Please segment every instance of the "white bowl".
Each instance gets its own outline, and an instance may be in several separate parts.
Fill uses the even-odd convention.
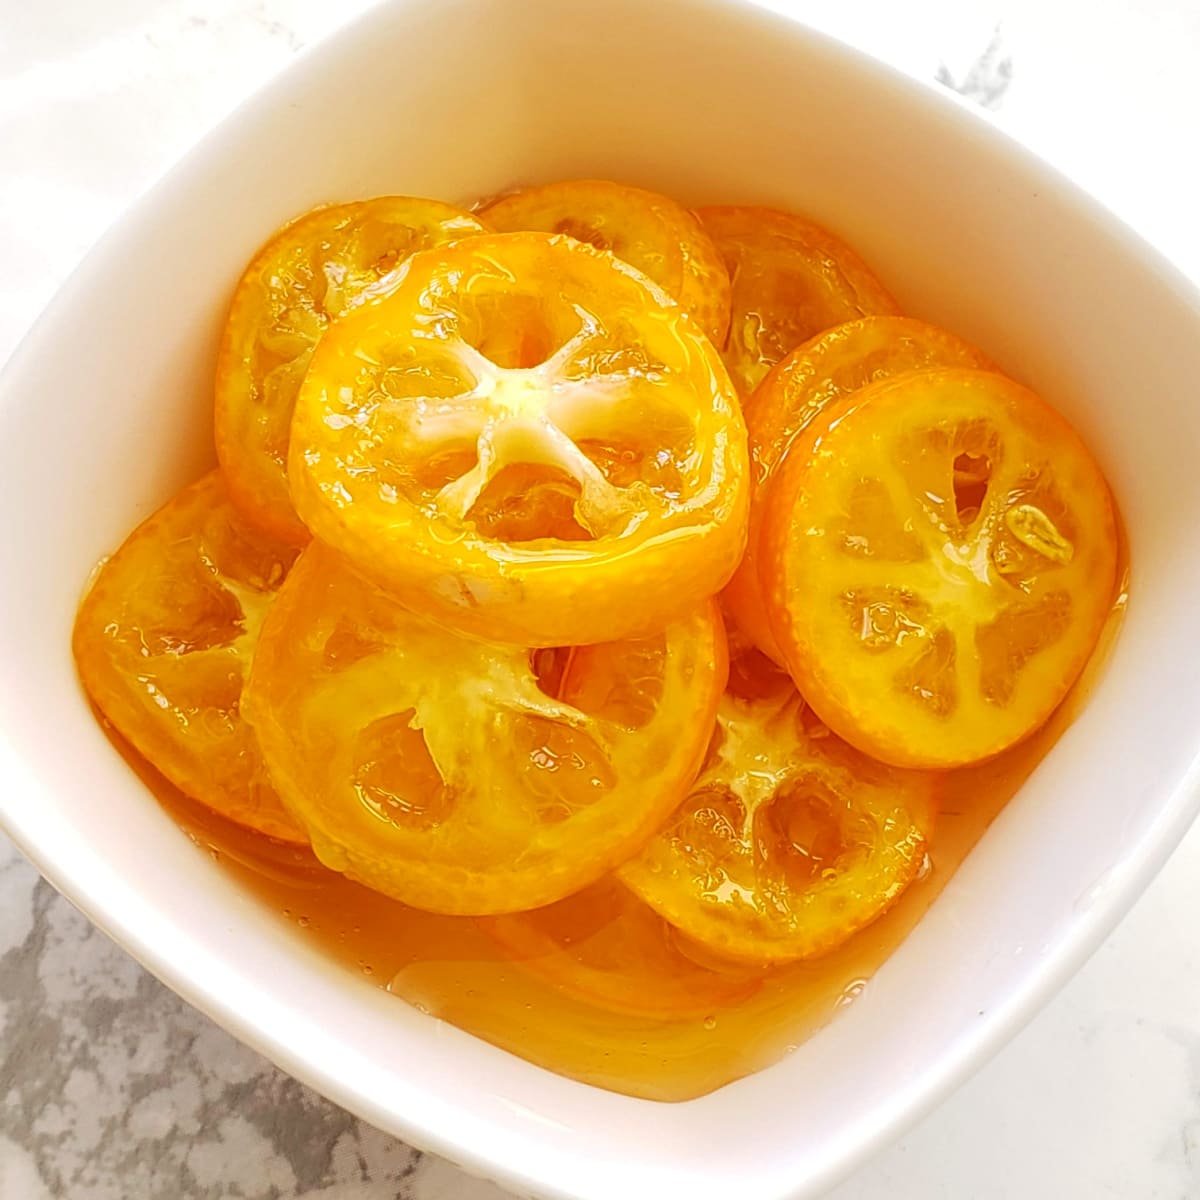
[[[1196,811],[1200,726],[1200,474],[1193,460],[1200,441],[1200,301],[1178,274],[1088,198],[965,108],[799,26],[740,3],[624,0],[409,0],[385,5],[304,59],[206,139],[90,255],[13,359],[0,385],[0,467],[9,504],[0,532],[5,672],[0,679],[0,811],[9,833],[55,885],[166,983],[284,1068],[376,1125],[515,1187],[549,1197],[755,1200],[816,1194],[930,1107],[1013,1034],[1080,964],[1144,888]],[[695,1101],[669,1106],[613,1095],[551,1074],[428,1017],[347,974],[246,895],[165,816],[99,731],[76,682],[68,647],[73,612],[89,566],[166,496],[209,464],[210,386],[217,335],[231,284],[256,245],[284,219],[318,202],[397,191],[462,200],[521,181],[583,175],[622,177],[695,202],[740,201],[796,206],[848,236],[908,308],[972,339],[1062,408],[1082,429],[1108,471],[1129,527],[1135,587],[1124,631],[1087,707],[990,831],[919,926],[846,1013],[777,1065]]]

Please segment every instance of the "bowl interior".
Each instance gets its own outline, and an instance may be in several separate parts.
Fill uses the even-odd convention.
[[[1200,581],[1200,476],[1191,461],[1200,437],[1200,320],[1195,295],[1147,249],[1055,174],[959,106],[791,23],[736,2],[410,0],[386,5],[301,61],[205,140],[95,250],[12,361],[0,387],[0,462],[11,503],[0,533],[5,670],[0,681],[0,812],[11,834],[57,886],[182,994],[296,1074],[377,1124],[516,1185],[563,1197],[811,1195],[959,1080],[1066,977],[1130,903],[1181,834],[1194,810],[1200,667],[1193,617]],[[74,610],[91,565],[161,501],[211,462],[209,405],[214,348],[230,289],[253,250],[281,221],[317,203],[394,192],[464,200],[522,182],[583,175],[623,178],[695,202],[757,202],[799,208],[848,237],[910,310],[970,338],[1077,422],[1108,472],[1128,525],[1135,584],[1124,631],[1086,708],[990,831],[915,932],[839,1019],[775,1066],[696,1101],[666,1107],[598,1091],[548,1073],[418,1013],[335,966],[247,897],[163,815],[99,731],[75,681],[68,646]]]

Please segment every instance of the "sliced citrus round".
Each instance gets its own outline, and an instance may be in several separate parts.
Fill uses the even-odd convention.
[[[253,735],[239,713],[243,683],[265,613],[297,553],[249,526],[230,502],[221,473],[214,471],[178,494],[140,526],[101,567],[77,614],[72,647],[83,685],[98,708],[129,743],[182,792],[233,821],[276,838],[302,843],[307,838],[284,809],[271,783]]]
[[[711,207],[698,210],[696,214],[723,257],[732,282],[731,321],[723,358],[742,397],[750,396],[771,368],[797,346],[827,328],[867,315],[899,313],[894,299],[852,248],[824,228],[798,215],[759,207]]]
[[[987,758],[1022,739],[1045,721],[1083,669],[1112,605],[1119,539],[1111,496],[1100,469],[1071,425],[1033,392],[999,375],[957,368],[904,375],[855,392],[827,407],[793,442],[773,484],[764,520],[760,573],[773,632],[790,674],[820,717],[847,741],[885,761],[908,766],[951,767]]]
[[[243,706],[286,804],[307,830],[320,861],[376,890],[428,911],[474,915],[508,912],[551,903],[597,879],[636,850],[678,802],[703,756],[726,671],[723,626],[711,600],[651,638],[588,647],[585,651],[536,651],[467,638],[412,613],[346,568],[336,554],[315,540],[302,554],[266,621]]]
[[[389,196],[317,209],[284,226],[260,249],[237,284],[219,353],[215,394],[215,435],[217,452],[228,478],[231,495],[247,517],[283,540],[302,546],[310,536],[293,510],[287,487],[286,466],[290,425],[295,398],[315,344],[330,322],[369,297],[388,290],[413,252],[484,231],[480,220],[448,204],[424,199]]]
[[[751,461],[751,496],[750,519],[746,554],[721,598],[739,627],[758,648],[777,662],[783,662],[770,628],[758,574],[760,557],[758,543],[772,480],[779,463],[798,434],[831,402],[868,384],[909,371],[941,366],[994,369],[990,360],[980,351],[949,332],[915,319],[896,316],[870,316],[835,327],[807,341],[777,363],[745,406]]]
[[[832,734],[813,714],[783,671],[748,645],[732,653],[728,688],[720,703],[715,734],[706,763],[686,799],[642,852],[619,870],[619,877],[667,921],[719,954],[761,965],[809,959],[831,950],[884,913],[920,873],[936,810],[934,775],[885,766],[865,756]]]
[[[392,293],[341,318],[317,345],[297,402],[290,451],[291,489],[297,510],[314,533],[405,604],[462,631],[494,640],[546,646],[606,641],[655,631],[727,582],[743,552],[748,501],[745,430],[732,387],[713,347],[660,289],[627,264],[562,235],[519,233],[480,237],[415,255]]]
[[[761,988],[762,974],[744,965],[718,959],[671,926],[611,875],[553,905],[531,911],[479,919],[481,927],[530,971],[565,992],[604,1010],[663,1020],[703,1016],[746,998]]]
[[[533,230],[566,235],[615,255],[648,276],[690,313],[714,344],[721,347],[728,332],[730,313],[730,289],[728,273],[721,256],[695,216],[676,201],[647,190],[603,180],[573,180],[525,188],[489,203],[480,214],[493,228],[506,232]]]

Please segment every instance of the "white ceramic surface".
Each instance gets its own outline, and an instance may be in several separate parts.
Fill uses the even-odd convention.
[[[0,685],[0,776],[5,823],[32,859],[87,912],[179,991],[298,1075],[382,1126],[526,1187],[580,1197],[673,1195],[769,1197],[813,1191],[942,1093],[1049,995],[1132,899],[1191,818],[1200,670],[1188,640],[1199,490],[1188,465],[1198,417],[1176,403],[1197,376],[1197,301],[1186,285],[1075,192],[953,105],[765,14],[717,5],[573,4],[570,14],[527,0],[496,6],[446,0],[389,7],[325,46],[213,136],[93,254],[8,368],[0,401],[0,465],[28,515],[0,531],[0,571],[29,585],[0,596],[8,671]],[[71,674],[66,635],[86,565],[201,463],[211,349],[225,293],[247,253],[277,221],[314,201],[394,189],[462,197],[521,179],[587,172],[623,175],[697,199],[770,198],[808,209],[858,242],[912,310],[954,325],[1062,405],[1084,427],[1110,470],[1129,522],[1138,583],[1127,629],[1092,704],[909,941],[844,1017],[778,1066],[693,1104],[661,1107],[599,1093],[556,1078],[431,1022],[334,970],[229,885],[150,804],[93,726]],[[416,45],[401,74],[387,68],[396,47]],[[634,86],[609,88],[615,68]]]

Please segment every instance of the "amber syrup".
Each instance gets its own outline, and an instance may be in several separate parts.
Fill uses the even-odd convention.
[[[943,776],[938,819],[925,870],[887,914],[836,950],[814,961],[764,972],[754,993],[709,1011],[668,1018],[609,1011],[550,981],[555,973],[489,936],[474,918],[431,915],[383,897],[323,867],[308,850],[260,837],[220,818],[184,797],[108,730],[127,758],[184,831],[281,923],[300,931],[352,974],[439,1018],[539,1065],[590,1084],[641,1097],[673,1101],[699,1096],[778,1060],[854,1000],[924,914],[999,813],[1068,726],[1093,687],[1117,633],[1125,607],[1127,571],[1122,571],[1118,598],[1087,670],[1049,722],[1029,739],[993,760]]]

